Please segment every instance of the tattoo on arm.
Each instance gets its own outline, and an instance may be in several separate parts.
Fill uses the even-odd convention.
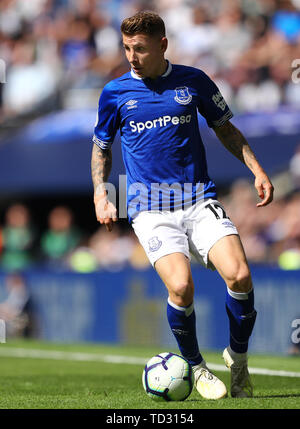
[[[95,144],[94,144],[92,152],[91,165],[91,173],[94,187],[94,191],[96,195],[99,193],[103,192],[104,188],[104,184],[107,180],[109,176],[111,170],[112,164],[112,153],[110,149],[106,150],[103,150]]]
[[[228,120],[223,126],[214,128],[215,133],[227,150],[228,150],[242,162],[252,171],[256,167],[258,166],[258,162],[253,152],[245,138],[241,132],[232,124]]]

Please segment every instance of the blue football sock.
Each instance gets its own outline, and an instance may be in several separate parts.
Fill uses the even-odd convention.
[[[234,292],[227,288],[226,305],[226,310],[229,318],[230,336],[230,346],[233,351],[237,353],[246,353],[248,349],[248,342],[254,327],[257,312],[254,308],[254,293],[252,288],[248,293],[240,293]]]
[[[168,320],[172,331],[176,339],[178,346],[183,357],[187,359],[191,365],[196,365],[202,362],[203,358],[199,350],[198,343],[196,335],[196,321],[194,307],[193,303],[186,307],[182,307],[178,306],[173,303],[168,298],[167,313]]]

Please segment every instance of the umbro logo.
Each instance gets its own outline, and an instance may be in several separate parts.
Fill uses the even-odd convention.
[[[126,103],[127,109],[137,108],[137,105],[138,101],[136,100],[130,99],[132,100],[130,100],[127,102]]]

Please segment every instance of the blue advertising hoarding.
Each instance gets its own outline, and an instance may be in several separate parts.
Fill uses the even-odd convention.
[[[94,342],[131,344],[177,347],[169,328],[166,315],[166,304],[167,292],[156,272],[151,268],[139,272],[129,267],[117,272],[104,271],[87,274],[35,270],[26,272],[25,277],[34,305],[39,326],[39,338],[46,340],[68,343],[89,341]],[[276,268],[264,267],[252,267],[252,275],[255,287],[256,307],[258,314],[256,324],[250,345],[251,353],[266,353],[285,354],[290,346],[293,320],[300,319],[300,271],[284,271]],[[228,343],[229,334],[225,303],[226,286],[218,274],[199,267],[192,267],[195,286],[195,304],[199,345],[202,349],[222,350]],[[4,300],[6,295],[5,284],[5,273],[0,273],[0,301]]]

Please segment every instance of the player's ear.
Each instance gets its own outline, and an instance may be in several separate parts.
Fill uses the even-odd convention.
[[[162,52],[165,52],[167,50],[168,44],[168,39],[165,37],[164,36],[161,40],[161,48]]]

